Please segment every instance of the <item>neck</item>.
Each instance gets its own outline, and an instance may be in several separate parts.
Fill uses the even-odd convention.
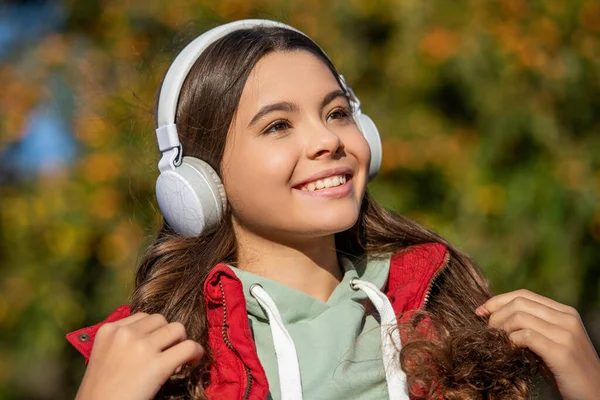
[[[249,231],[234,222],[234,228],[238,242],[237,267],[241,269],[276,281],[303,292],[320,300],[326,302],[342,279],[342,273],[339,266],[335,244],[334,235],[294,241],[273,241]]]

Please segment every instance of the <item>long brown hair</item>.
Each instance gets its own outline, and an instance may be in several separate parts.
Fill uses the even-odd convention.
[[[435,342],[415,335],[413,341],[404,344],[400,356],[411,385],[427,389],[413,395],[424,398],[442,395],[447,398],[528,398],[532,375],[530,353],[513,347],[504,332],[486,328],[486,322],[474,314],[473,310],[493,295],[484,275],[465,254],[433,232],[402,216],[383,209],[366,193],[357,223],[349,230],[336,234],[337,251],[355,259],[386,254],[417,244],[434,242],[443,243],[450,251],[449,265],[436,280],[426,309],[420,313],[429,315],[439,337]],[[211,364],[203,290],[203,284],[211,268],[221,262],[236,263],[237,245],[231,221],[231,210],[227,209],[217,227],[196,237],[179,236],[165,223],[148,249],[138,269],[130,309],[162,314],[170,321],[179,321],[186,327],[188,336],[203,345],[208,352],[201,366],[185,368],[181,374],[167,382],[157,397],[206,399],[203,388],[207,383],[206,372]],[[315,55],[326,64],[337,79],[338,74],[331,62],[318,46],[307,37],[287,29],[258,27],[233,32],[212,44],[203,52],[190,71],[181,91],[176,120],[185,154],[206,160],[219,174],[227,135],[249,72],[264,55],[277,51],[307,51]],[[428,362],[413,362],[424,357]]]

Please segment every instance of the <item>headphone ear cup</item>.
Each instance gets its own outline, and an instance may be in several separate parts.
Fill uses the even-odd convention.
[[[224,188],[218,175],[210,165],[203,161],[192,157],[184,157],[181,165],[174,170],[169,170],[161,173],[156,182],[156,194],[159,207],[167,223],[178,233],[184,236],[198,236],[205,230],[215,226],[223,215],[227,202]]]
[[[360,113],[353,116],[357,124],[367,141],[370,149],[371,155],[369,170],[369,181],[373,180],[380,170],[382,159],[382,145],[380,136],[377,127],[370,117],[365,114]]]

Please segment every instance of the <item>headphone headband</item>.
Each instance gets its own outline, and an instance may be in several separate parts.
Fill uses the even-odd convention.
[[[289,29],[305,35],[298,30],[288,25],[274,21],[258,19],[247,19],[233,22],[218,26],[206,32],[188,44],[178,55],[170,67],[164,79],[159,98],[157,118],[159,127],[161,127],[175,123],[177,107],[180,92],[186,77],[196,61],[206,48],[219,39],[232,32],[242,29],[246,29],[258,26],[273,27],[279,27]]]

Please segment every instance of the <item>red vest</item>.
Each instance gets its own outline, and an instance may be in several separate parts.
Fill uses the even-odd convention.
[[[209,398],[243,400],[250,399],[265,400],[269,390],[266,376],[259,360],[248,320],[242,284],[231,269],[223,263],[213,268],[204,285],[204,292],[207,310],[209,347],[213,355],[215,362],[210,372],[210,384],[206,390]],[[424,306],[434,279],[448,263],[449,253],[444,245],[434,243],[413,246],[399,251],[391,258],[389,276],[384,290],[397,314],[401,314],[400,323],[408,320],[413,311],[420,309]],[[129,305],[124,305],[119,307],[102,322],[67,334],[67,339],[88,361],[91,353],[95,336],[98,330],[103,324],[121,319],[130,315]],[[405,333],[401,330],[401,340],[406,341]]]

